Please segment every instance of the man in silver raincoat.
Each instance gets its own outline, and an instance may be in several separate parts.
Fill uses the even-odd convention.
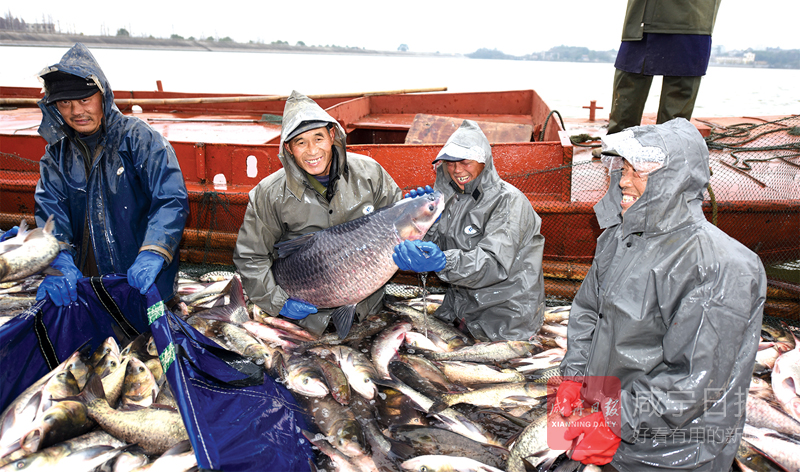
[[[601,405],[594,426],[569,431],[565,437],[573,440],[573,459],[595,464],[609,463],[619,471],[681,470],[728,471],[738,448],[745,419],[745,404],[759,340],[766,289],[766,274],[758,256],[706,220],[702,210],[703,195],[710,179],[708,149],[697,128],[681,117],[664,124],[634,127],[603,137],[603,161],[610,170],[610,189],[594,208],[603,233],[599,238],[593,264],[573,302],[568,329],[568,349],[560,368],[566,379],[558,389],[557,400],[565,416],[583,402]],[[618,378],[622,391],[604,391],[605,382],[597,378]],[[619,403],[606,402],[614,396]]]
[[[395,249],[395,261],[401,269],[422,272],[429,270],[435,271],[438,277],[449,284],[443,303],[435,315],[447,321],[457,320],[475,337],[482,340],[529,340],[543,324],[544,296],[542,265],[544,238],[540,233],[541,220],[523,193],[512,185],[502,180],[493,165],[491,147],[485,135],[474,121],[465,120],[442,148],[434,162],[441,162],[436,171],[435,190],[441,191],[445,198],[445,208],[439,222],[428,231],[424,241],[406,241]]]
[[[374,160],[366,156],[345,152],[346,135],[340,124],[311,99],[294,90],[286,102],[283,118],[279,156],[283,167],[265,178],[251,190],[243,223],[240,229],[234,253],[234,262],[241,276],[245,292],[254,303],[273,316],[281,315],[297,320],[300,325],[317,334],[322,333],[328,325],[332,310],[318,310],[312,305],[293,299],[277,284],[271,269],[276,255],[275,244],[350,221],[400,200],[402,193],[390,175]],[[356,313],[360,320],[369,313],[375,313],[382,305],[383,289],[357,304]]]

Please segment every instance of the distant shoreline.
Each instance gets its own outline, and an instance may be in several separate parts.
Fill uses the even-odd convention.
[[[355,47],[327,46],[293,46],[288,44],[240,43],[229,41],[215,41],[184,39],[152,38],[121,36],[93,36],[78,34],[48,33],[36,33],[0,30],[0,46],[23,47],[63,47],[68,48],[79,42],[90,48],[146,50],[220,52],[239,52],[285,54],[336,54],[399,57],[419,57],[474,58],[471,54],[447,54],[426,52],[390,51],[369,50]],[[716,62],[713,56],[709,67],[758,68],[779,68],[764,64],[749,64]],[[514,57],[505,58],[477,57],[486,60],[531,60]],[[576,62],[581,63],[590,61],[555,61],[558,62]]]
[[[70,47],[79,42],[90,48],[131,49],[153,49],[187,51],[232,52],[289,53],[336,54],[379,55],[385,56],[406,57],[411,56],[462,57],[458,54],[420,53],[411,52],[369,50],[358,48],[332,46],[328,47],[316,46],[295,46],[284,44],[240,43],[229,41],[216,41],[133,37],[121,36],[98,36],[0,31],[0,46],[37,47]]]

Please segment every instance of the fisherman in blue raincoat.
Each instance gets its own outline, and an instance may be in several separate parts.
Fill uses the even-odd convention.
[[[44,84],[45,96],[39,103],[43,116],[38,132],[48,143],[40,164],[40,177],[35,194],[35,214],[37,225],[42,227],[50,215],[54,215],[55,233],[62,250],[51,265],[62,272],[63,276],[47,276],[37,292],[37,300],[49,295],[56,305],[63,306],[77,300],[76,281],[83,276],[96,276],[115,273],[128,275],[128,283],[143,294],[155,283],[163,300],[173,299],[179,260],[178,250],[188,213],[187,191],[175,152],[167,140],[140,119],[123,115],[115,104],[113,92],[101,68],[89,50],[78,42],[57,63],[41,71],[38,76]]]

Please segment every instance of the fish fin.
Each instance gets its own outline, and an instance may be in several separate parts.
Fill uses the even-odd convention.
[[[23,246],[24,241],[14,242],[14,239],[11,239],[4,243],[5,244],[1,247],[4,248],[0,252],[0,253],[4,253],[12,251],[17,249]]]
[[[390,445],[389,457],[396,460],[404,461],[410,459],[419,455],[413,446],[397,440],[388,437],[386,438]]]
[[[10,430],[13,426],[15,422],[15,416],[16,416],[14,408],[10,408],[7,414],[3,420],[3,422],[0,426],[0,438],[4,435],[6,431]]]
[[[44,226],[43,231],[49,234],[52,234],[55,228],[54,214],[51,214],[48,218]]]
[[[92,373],[86,383],[82,392],[77,396],[58,399],[58,401],[69,400],[74,400],[83,403],[87,405],[99,398],[105,400],[105,393],[101,379],[99,375]]]
[[[335,326],[340,340],[345,339],[352,326],[356,308],[356,305],[345,305],[334,310],[331,315],[331,318]]]
[[[392,388],[399,391],[398,386],[402,383],[395,380],[380,378],[373,378],[372,381],[377,385]]]
[[[122,403],[124,404],[119,405],[116,411],[127,412],[134,411],[138,411],[143,409],[147,409],[150,407],[146,407],[133,403]]]
[[[203,310],[195,315],[199,318],[227,322],[239,326],[246,321],[250,321],[249,314],[247,313],[245,300],[241,282],[236,276],[231,279],[230,292],[230,303],[207,310]]]
[[[277,258],[282,259],[290,256],[299,250],[315,236],[316,232],[308,233],[291,240],[280,242],[274,245],[274,247],[277,252]]]
[[[173,455],[178,455],[187,452],[191,449],[191,443],[188,439],[179,442],[163,453],[160,457],[168,456]]]
[[[46,276],[48,275],[57,276],[63,276],[64,274],[59,270],[53,267],[48,265],[44,270],[39,273]]]
[[[34,421],[42,403],[43,398],[43,394],[41,390],[39,390],[31,397],[26,405],[19,413],[20,413],[15,419],[15,421],[30,422],[32,423]]]
[[[444,400],[435,400],[433,404],[431,406],[428,411],[429,414],[437,414],[450,407],[449,406]]]
[[[122,350],[120,353],[120,357],[131,356],[139,358],[140,357],[146,357],[142,354],[146,352],[146,345],[149,340],[150,332],[144,332],[139,335],[124,348]]]

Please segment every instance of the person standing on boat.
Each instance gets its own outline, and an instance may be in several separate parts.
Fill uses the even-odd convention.
[[[537,333],[543,324],[544,310],[544,288],[542,268],[544,237],[540,234],[541,220],[524,194],[512,185],[502,180],[493,165],[491,147],[485,135],[474,121],[464,120],[437,155],[435,190],[441,191],[445,198],[445,209],[440,219],[428,232],[423,241],[406,241],[395,248],[394,259],[400,270],[419,272],[434,271],[440,279],[449,284],[443,303],[435,316],[450,322],[457,322],[479,340],[527,340]]]
[[[655,74],[663,77],[657,119],[657,123],[664,123],[676,117],[691,119],[702,76],[706,74],[711,52],[711,36],[721,0],[628,0],[621,44],[616,58],[611,111],[609,115],[608,134],[613,134],[630,127],[640,125],[646,100]]]
[[[757,255],[707,221],[702,210],[703,196],[709,182],[709,153],[703,137],[690,122],[679,117],[664,124],[634,127],[602,138],[603,162],[610,171],[610,188],[594,209],[603,232],[599,238],[593,263],[574,300],[568,324],[568,348],[560,367],[564,379],[555,396],[561,413],[567,417],[580,405],[601,404],[600,410],[568,429],[565,439],[573,440],[573,459],[589,464],[609,464],[618,471],[684,470],[725,471],[730,468],[742,435],[746,411],[745,404],[759,341],[766,290],[766,271]],[[617,392],[596,387],[617,378]]]
[[[390,175],[374,159],[345,151],[346,135],[341,125],[315,102],[294,90],[286,102],[283,115],[279,156],[283,167],[259,182],[249,193],[249,201],[235,247],[233,259],[242,279],[244,289],[250,299],[270,315],[280,315],[297,320],[299,324],[315,334],[321,334],[328,325],[333,310],[321,309],[302,301],[293,299],[277,284],[271,269],[275,256],[275,244],[353,220],[400,200],[402,193]],[[359,320],[368,314],[377,312],[381,308],[384,291],[380,290],[357,305],[356,310]]]
[[[144,294],[154,282],[162,298],[169,301],[174,297],[179,260],[178,250],[188,213],[188,200],[184,179],[174,151],[168,141],[140,119],[123,115],[116,106],[110,84],[90,51],[79,42],[56,63],[38,74],[45,86],[45,97],[38,103],[43,115],[38,132],[48,143],[40,164],[40,178],[35,191],[35,214],[37,226],[42,227],[50,215],[54,215],[55,233],[62,249],[51,265],[62,272],[63,276],[47,276],[37,291],[37,300],[48,296],[58,306],[66,305],[77,300],[76,281],[83,276],[96,276],[114,273],[127,274],[129,284]]]

